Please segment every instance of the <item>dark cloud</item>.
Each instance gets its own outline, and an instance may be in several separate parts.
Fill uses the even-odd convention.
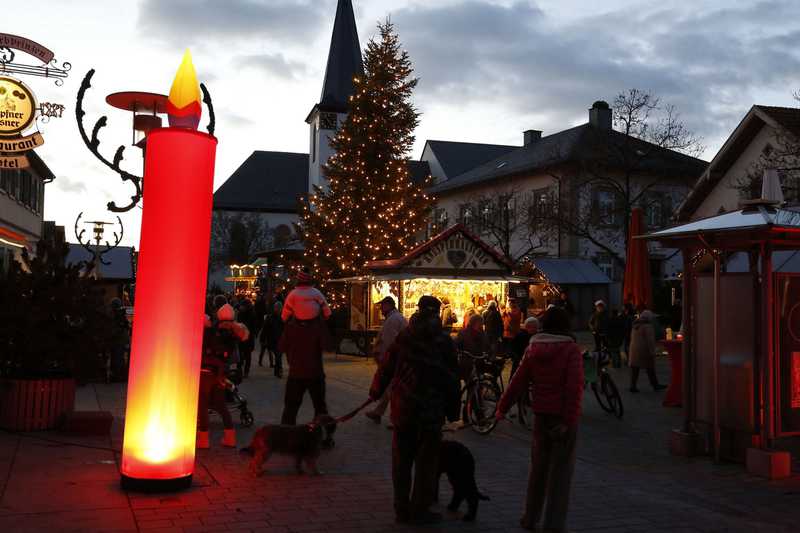
[[[251,68],[263,71],[269,76],[273,76],[286,79],[296,79],[302,75],[308,73],[308,66],[302,63],[290,60],[281,54],[255,54],[251,55],[242,55],[238,56],[234,59],[234,63],[237,68]]]
[[[726,135],[753,102],[755,92],[772,89],[791,94],[800,84],[800,54],[797,47],[800,15],[800,2],[761,2],[744,7],[704,8],[693,3],[669,11],[652,2],[559,25],[532,2],[519,1],[506,6],[486,1],[466,0],[441,7],[417,5],[397,10],[391,16],[421,78],[418,94],[423,104],[460,102],[467,111],[468,106],[495,103],[525,115],[545,116],[546,123],[528,126],[551,131],[565,128],[570,121],[585,120],[586,110],[597,98],[610,100],[630,86],[653,91],[664,101],[675,104],[689,127],[707,138]]]
[[[269,40],[291,39],[295,42],[309,39],[317,36],[327,14],[331,11],[329,0],[144,0],[139,10],[138,26],[143,34],[185,46],[206,41],[210,37],[227,39],[220,44],[224,47],[232,42],[257,38]]]

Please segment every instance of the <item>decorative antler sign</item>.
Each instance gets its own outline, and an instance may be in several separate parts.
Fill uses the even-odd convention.
[[[34,92],[24,83],[6,74],[16,74],[55,78],[56,86],[61,86],[71,67],[70,63],[65,62],[59,66],[54,58],[54,53],[45,47],[29,39],[9,34],[0,33],[0,169],[16,169],[29,167],[29,163],[25,153],[44,144],[44,138],[39,130],[27,135],[23,134],[34,125],[39,117],[45,123],[51,118],[60,118],[64,109],[64,105],[51,103],[38,104]],[[41,61],[44,65],[32,65],[15,62],[16,51],[23,52]]]

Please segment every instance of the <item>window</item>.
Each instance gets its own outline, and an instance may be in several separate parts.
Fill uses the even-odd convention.
[[[491,223],[496,214],[496,208],[490,200],[482,200],[478,203],[477,210],[477,222],[476,229],[478,233],[483,233]]]
[[[595,218],[598,224],[604,226],[617,226],[620,222],[620,218],[617,209],[616,193],[613,189],[597,188],[594,194],[594,212]]]
[[[431,213],[427,228],[428,238],[430,238],[440,233],[447,228],[448,222],[448,216],[447,211],[443,208],[436,208]]]
[[[472,206],[468,204],[462,204],[459,208],[459,215],[458,219],[459,223],[463,224],[467,229],[472,229],[474,222],[474,210]]]
[[[312,129],[311,148],[312,146],[311,163],[315,162],[317,158],[317,135],[318,131],[317,126],[315,121]]]
[[[534,189],[530,194],[529,199],[529,215],[532,223],[535,223],[536,220],[544,218],[553,214],[555,197],[551,188]]]
[[[645,223],[648,229],[653,229],[660,228],[668,224],[672,216],[672,203],[670,195],[666,192],[651,192],[646,195],[643,207],[645,216]]]
[[[0,171],[1,180],[0,178],[0,186],[7,194],[13,198],[18,198],[18,194],[19,170],[11,169],[4,169]]]

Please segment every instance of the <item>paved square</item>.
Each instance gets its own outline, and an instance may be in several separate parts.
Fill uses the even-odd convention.
[[[120,448],[125,387],[118,385],[97,385],[80,388],[78,409],[108,409],[116,416],[112,438],[73,438],[54,433],[31,433],[36,439],[0,432],[0,531],[176,531],[189,532],[248,531],[296,532],[411,531],[416,529],[393,524],[390,460],[391,431],[360,416],[338,428],[336,448],[321,457],[322,477],[296,476],[289,458],[274,458],[268,465],[268,473],[256,480],[247,473],[247,457],[220,447],[221,421],[212,417],[213,449],[199,452],[193,489],[182,493],[155,495],[126,494],[118,488],[118,455],[102,448]],[[800,520],[800,478],[773,483],[748,476],[741,465],[714,465],[706,458],[688,460],[669,456],[666,443],[670,428],[679,426],[680,410],[660,407],[662,393],[651,393],[644,384],[640,395],[627,394],[627,371],[614,371],[627,408],[622,422],[602,413],[591,393],[585,396],[569,523],[571,531],[637,532],[642,531],[797,531]],[[466,443],[477,458],[479,486],[492,500],[481,503],[476,524],[464,524],[457,515],[447,515],[443,524],[418,530],[515,531],[522,509],[530,449],[530,434],[519,426],[507,421],[486,437],[466,429],[446,435]],[[375,365],[370,361],[342,356],[326,358],[329,403],[332,413],[339,416],[363,402]],[[242,385],[259,424],[278,421],[282,407],[283,382],[256,365],[254,375]],[[249,441],[252,430],[238,430],[240,446]],[[311,419],[307,398],[299,420]],[[449,499],[449,485],[443,479],[441,501]],[[38,438],[77,443],[82,447],[68,446]],[[660,360],[658,369],[666,373],[666,361]]]

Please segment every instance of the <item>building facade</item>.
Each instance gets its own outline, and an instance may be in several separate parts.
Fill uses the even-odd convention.
[[[33,150],[26,154],[31,166],[24,169],[0,169],[0,274],[7,272],[12,260],[18,260],[24,248],[34,253],[36,244],[42,236],[45,185],[54,179],[52,172]]]
[[[756,198],[760,195],[760,177],[764,169],[776,169],[780,175],[786,200],[791,204],[796,204],[800,199],[800,174],[797,170],[800,153],[800,109],[754,105],[722,146],[678,210],[676,216],[679,221],[688,221],[711,216],[738,209],[740,201]]]
[[[622,280],[626,242],[626,225],[631,204],[643,207],[648,231],[665,226],[706,165],[704,161],[625,136],[612,128],[612,111],[605,102],[596,102],[589,111],[589,122],[545,137],[537,130],[524,131],[522,147],[433,142],[426,144],[422,159],[428,162],[437,182],[431,190],[438,200],[431,221],[431,231],[455,222],[462,223],[501,251],[515,263],[534,257],[576,258],[593,260],[614,282]],[[651,253],[654,276],[669,276],[680,263],[673,260],[674,252],[653,246]],[[469,156],[478,163],[470,168],[447,172],[447,159],[466,161]],[[628,163],[625,156],[626,151],[645,154],[635,166]]]

